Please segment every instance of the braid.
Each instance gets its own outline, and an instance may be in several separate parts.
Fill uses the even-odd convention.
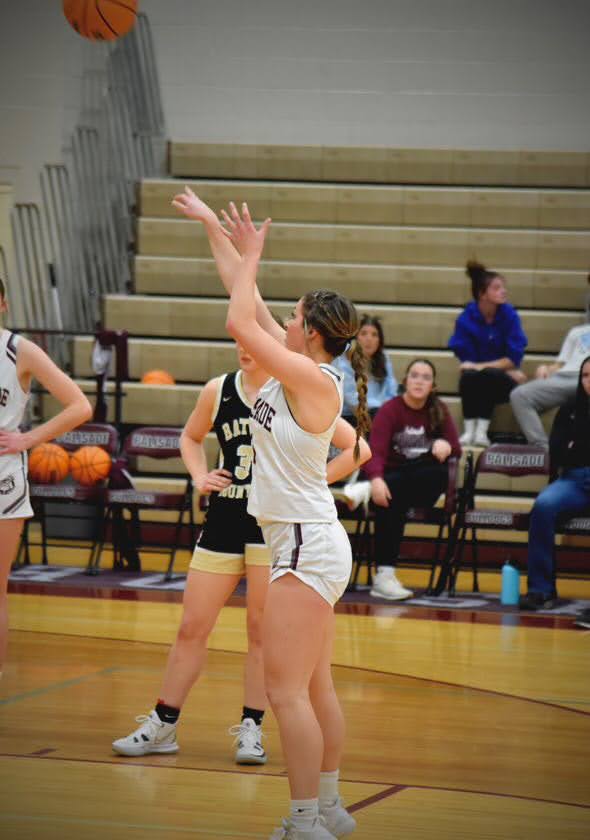
[[[350,362],[354,372],[358,396],[358,404],[356,410],[357,425],[356,428],[356,442],[354,450],[354,458],[357,462],[360,457],[360,448],[359,443],[360,437],[367,438],[371,425],[371,419],[368,411],[367,402],[368,381],[367,374],[367,360],[358,341],[354,341],[350,355]]]

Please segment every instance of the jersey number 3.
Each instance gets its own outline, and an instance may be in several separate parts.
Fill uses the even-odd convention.
[[[252,445],[242,444],[237,449],[237,454],[239,458],[239,463],[235,469],[235,477],[240,480],[245,480],[249,477],[254,455],[254,451]]]

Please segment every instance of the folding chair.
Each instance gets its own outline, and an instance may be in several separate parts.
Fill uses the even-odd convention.
[[[134,488],[124,489],[108,489],[106,496],[107,511],[105,520],[112,525],[117,516],[123,516],[123,512],[127,509],[138,516],[140,512],[161,510],[177,512],[177,517],[173,523],[157,522],[159,528],[173,527],[173,538],[169,550],[169,559],[164,579],[171,580],[178,545],[183,527],[189,527],[191,546],[195,541],[196,528],[194,520],[192,498],[192,480],[188,475],[183,491],[178,493],[162,491],[141,491]],[[142,455],[161,460],[180,457],[180,429],[167,427],[139,427],[128,435],[123,445],[122,456],[127,463]],[[136,547],[142,551],[154,553],[169,543],[153,542],[150,547],[143,545]],[[95,556],[95,562],[90,570],[90,574],[98,574],[102,549],[102,543]],[[115,541],[113,546],[117,566],[118,548]],[[188,524],[183,518],[188,512]]]
[[[453,518],[455,514],[457,505],[457,487],[458,459],[453,457],[448,459],[448,481],[442,506],[427,508],[409,508],[406,515],[406,523],[439,527],[434,541],[434,552],[431,562],[430,575],[426,590],[427,594],[432,594],[436,569],[439,564],[443,567],[449,563],[448,558],[453,554]],[[358,559],[351,581],[351,586],[355,587],[362,562],[367,563],[369,583],[372,577],[372,569],[374,561],[373,541],[374,519],[374,508],[371,502],[368,512],[363,514],[356,535],[357,544],[360,548]],[[444,546],[444,553],[441,561],[441,551]]]
[[[106,482],[91,486],[85,486],[75,483],[64,482],[57,484],[29,484],[30,497],[36,520],[41,524],[41,543],[33,543],[30,538],[30,520],[25,521],[18,558],[24,551],[24,565],[30,564],[30,547],[40,545],[42,549],[42,563],[47,566],[48,560],[47,551],[48,543],[47,520],[92,521],[91,533],[90,537],[91,543],[88,566],[92,565],[97,551],[103,540]],[[109,424],[87,423],[61,436],[54,441],[67,451],[72,452],[82,446],[100,446],[112,457],[116,456],[119,445],[119,436],[117,430]],[[71,548],[80,548],[70,541],[66,542],[51,542],[52,546]],[[48,512],[47,505],[54,506],[63,505],[67,506],[63,514],[53,510]],[[76,507],[95,507],[94,515],[91,520],[87,511],[76,511]]]
[[[479,476],[486,474],[501,474],[512,478],[528,476],[541,476],[548,477],[550,473],[550,463],[549,452],[546,448],[527,445],[493,444],[481,453],[465,482],[465,503],[459,511],[456,524],[456,543],[448,575],[448,591],[451,596],[455,595],[457,577],[461,568],[464,549],[467,537],[467,529],[471,530],[471,542],[473,577],[473,591],[478,593],[478,545],[477,530],[483,528],[487,530],[495,529],[528,532],[530,513],[517,510],[477,508],[475,502],[475,494]],[[444,588],[444,580],[441,588],[437,587],[438,594]]]

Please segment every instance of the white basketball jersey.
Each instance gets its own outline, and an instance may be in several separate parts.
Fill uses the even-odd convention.
[[[17,430],[22,420],[29,395],[23,391],[18,379],[16,366],[17,354],[18,336],[6,330],[1,330],[0,335],[0,429],[13,432]]]
[[[342,375],[330,365],[321,364],[322,371],[333,380],[338,390],[340,403],[339,410],[329,428],[320,434],[313,434],[302,429],[294,419],[286,399],[282,385],[277,379],[271,378],[260,390],[252,412],[251,425],[255,459],[248,508],[248,512],[262,522],[334,522],[337,518],[334,500],[326,481],[327,456],[334,429],[342,408]]]

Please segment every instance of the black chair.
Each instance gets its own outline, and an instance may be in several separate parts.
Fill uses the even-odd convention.
[[[455,596],[457,578],[462,565],[462,561],[468,529],[471,533],[471,544],[473,576],[473,592],[479,592],[478,575],[478,529],[528,532],[529,526],[530,514],[521,510],[478,508],[475,501],[475,496],[479,476],[486,474],[501,474],[512,478],[528,476],[538,476],[549,477],[550,472],[549,452],[546,448],[527,445],[493,444],[480,453],[474,468],[472,460],[468,462],[467,475],[464,484],[463,504],[460,504],[455,525],[456,536],[454,550],[446,576],[437,583],[436,593],[440,594],[447,584],[449,595]]]
[[[157,530],[173,528],[172,541],[163,542],[156,540],[150,543],[142,536],[142,545],[136,547],[143,552],[160,553],[161,549],[169,546],[169,560],[164,579],[168,581],[172,579],[174,563],[183,526],[189,528],[191,545],[194,545],[196,530],[193,512],[192,489],[192,481],[189,475],[185,480],[183,492],[149,491],[141,491],[133,487],[126,489],[108,489],[106,496],[107,511],[106,516],[107,523],[112,527],[118,517],[122,521],[126,509],[138,521],[140,512],[151,511],[167,511],[176,512],[176,517],[173,523],[156,522]],[[129,465],[138,457],[143,456],[161,460],[180,457],[180,429],[165,427],[139,427],[129,434],[124,443],[122,455]],[[101,544],[95,556],[95,561],[89,573],[98,574],[103,545]],[[120,553],[115,539],[113,545],[116,567],[119,563]],[[137,529],[141,534],[141,523]],[[188,513],[188,522],[184,521]]]
[[[442,569],[447,565],[453,552],[453,520],[457,505],[457,489],[458,459],[453,457],[448,459],[448,481],[442,506],[427,508],[409,508],[406,515],[406,523],[417,525],[434,526],[438,528],[434,543],[434,551],[431,562],[430,575],[425,594],[433,594],[436,570],[440,562]],[[367,564],[369,582],[371,582],[374,562],[374,508],[371,502],[368,511],[364,511],[362,505],[357,509],[360,513],[360,520],[355,537],[358,548],[357,562],[351,580],[351,587],[356,586],[361,565]]]
[[[35,516],[33,520],[26,520],[15,566],[19,566],[21,554],[24,554],[24,565],[30,564],[30,549],[34,546],[40,546],[42,551],[42,563],[47,565],[48,559],[47,550],[49,546],[58,546],[64,548],[79,548],[78,539],[90,539],[88,566],[93,564],[97,552],[104,539],[104,520],[106,480],[93,486],[86,486],[66,481],[56,484],[30,484],[29,490],[31,502]],[[119,436],[117,430],[109,424],[95,423],[87,423],[61,436],[54,441],[70,453],[82,446],[100,446],[113,458],[117,453],[119,446]],[[82,538],[62,539],[49,543],[51,538],[48,534],[48,522],[90,522],[90,533]],[[32,521],[38,521],[41,529],[41,542],[32,542],[30,525]]]

